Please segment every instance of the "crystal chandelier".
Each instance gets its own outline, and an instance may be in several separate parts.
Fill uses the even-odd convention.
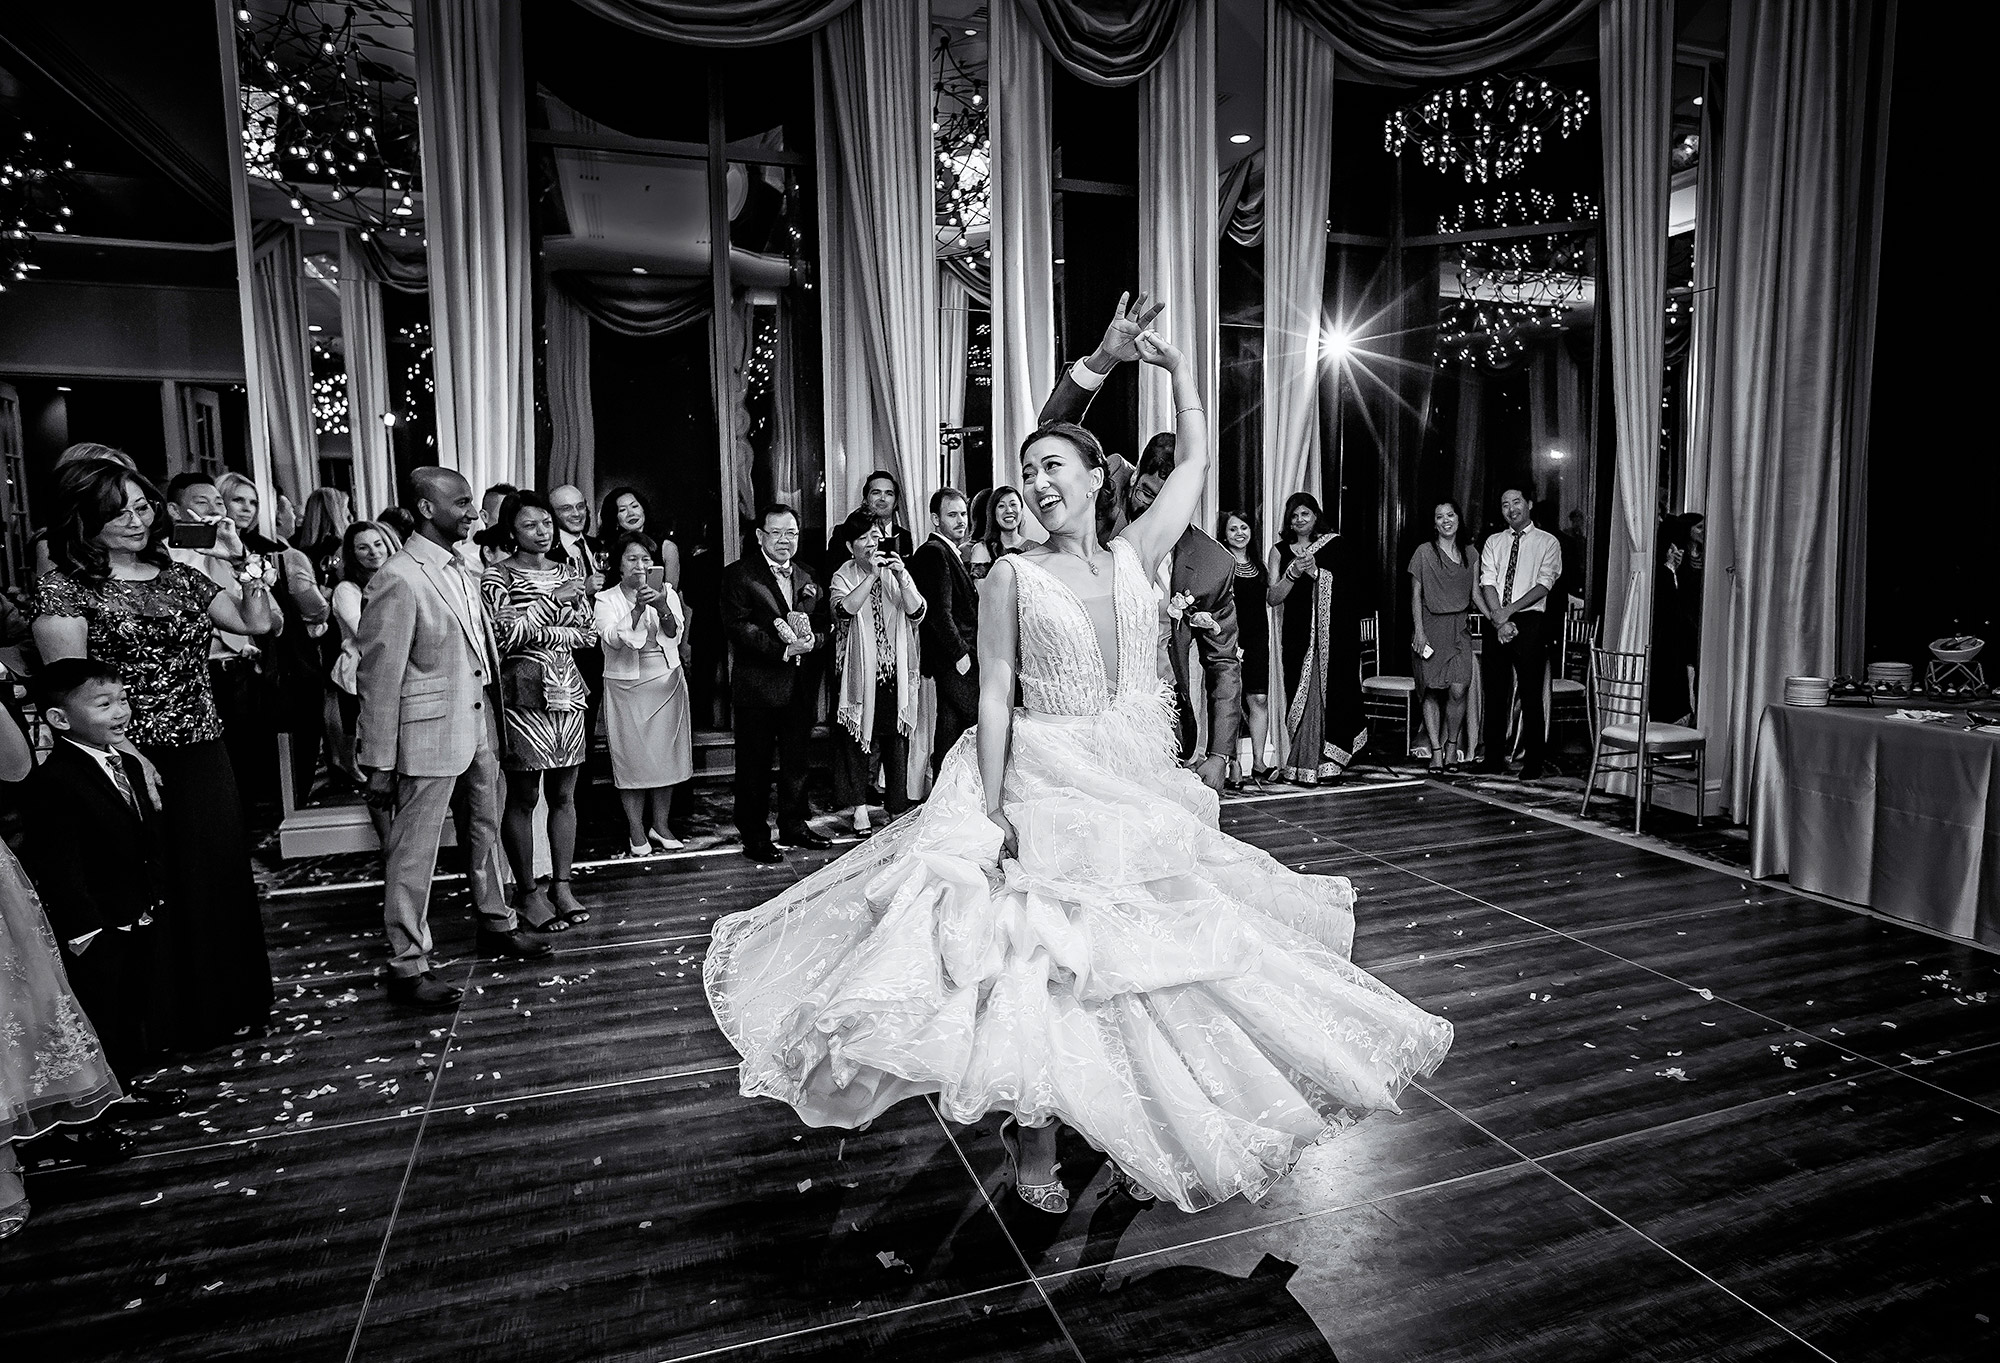
[[[1562,331],[1569,308],[1584,298],[1592,272],[1589,254],[1593,233],[1589,229],[1471,240],[1461,245],[1457,268],[1459,298],[1441,307],[1438,339],[1440,355],[1502,368],[1525,353],[1527,333],[1540,329]],[[1439,234],[1456,234],[1565,222],[1592,222],[1598,218],[1597,204],[1585,195],[1573,194],[1565,200],[1539,190],[1507,191],[1462,203],[1438,220]]]
[[[1385,119],[1385,149],[1398,157],[1414,143],[1425,166],[1447,175],[1456,168],[1467,184],[1505,180],[1520,172],[1527,156],[1543,149],[1545,135],[1553,130],[1565,139],[1580,129],[1590,109],[1590,96],[1580,91],[1565,91],[1538,77],[1498,75],[1454,89],[1437,90]]]
[[[236,10],[245,163],[249,174],[282,190],[308,226],[319,218],[359,228],[361,237],[392,231],[405,237],[421,230],[417,200],[421,169],[416,93],[410,81],[384,58],[408,48],[407,37],[386,32],[413,26],[411,15],[391,4],[347,5],[338,25],[320,19],[316,6],[288,0],[276,13]],[[357,24],[357,7],[366,18]]]

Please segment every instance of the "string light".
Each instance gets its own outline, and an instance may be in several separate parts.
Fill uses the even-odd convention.
[[[67,153],[17,118],[10,116],[0,127],[0,209],[0,291],[5,291],[8,281],[25,282],[38,267],[29,259],[38,234],[65,234],[74,215],[70,197],[78,186],[74,162]]]
[[[278,13],[259,16],[244,8],[237,11],[237,42],[243,113],[243,154],[248,174],[274,184],[311,226],[322,216],[332,223],[374,231],[417,226],[414,196],[421,175],[415,88],[386,57],[408,48],[407,34],[386,38],[382,29],[409,29],[411,16],[387,5],[346,6],[338,25],[322,19],[319,6],[289,3]]]
[[[946,255],[971,251],[971,232],[991,225],[991,156],[990,123],[985,101],[986,73],[983,64],[975,65],[963,59],[950,34],[941,32],[933,56],[933,130],[936,162],[934,181],[937,244]]]
[[[1591,98],[1583,91],[1565,91],[1540,78],[1499,75],[1457,88],[1434,91],[1416,103],[1396,111],[1385,120],[1385,149],[1397,157],[1414,143],[1424,165],[1446,175],[1457,169],[1466,184],[1505,180],[1520,172],[1528,155],[1542,151],[1546,133],[1555,132],[1566,139],[1580,129],[1590,109]]]

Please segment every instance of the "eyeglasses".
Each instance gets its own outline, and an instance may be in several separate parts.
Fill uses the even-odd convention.
[[[795,530],[787,531],[776,531],[760,529],[758,533],[767,538],[783,541],[791,541],[799,538],[799,532]]]

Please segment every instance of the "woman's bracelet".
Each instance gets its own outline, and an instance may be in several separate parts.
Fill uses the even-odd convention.
[[[1205,410],[1199,403],[1185,407],[1176,409],[1176,418],[1189,412],[1205,412]]]

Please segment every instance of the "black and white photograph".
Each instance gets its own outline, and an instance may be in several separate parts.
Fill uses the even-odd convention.
[[[2000,1357],[2000,671],[2000,459],[1989,431],[1992,13],[1920,0],[185,0],[141,6],[16,1],[0,8],[0,1356],[26,1363],[1960,1363]]]

